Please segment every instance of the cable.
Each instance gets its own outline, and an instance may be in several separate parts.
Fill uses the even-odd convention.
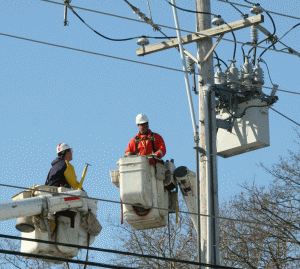
[[[67,4],[67,6],[73,13],[75,15],[90,29],[98,35],[108,40],[113,41],[127,41],[132,40],[137,38],[139,37],[126,38],[122,39],[118,39],[110,38],[102,34],[95,30],[86,23],[77,13],[77,12],[74,11],[72,7]]]
[[[295,25],[290,29],[282,36],[277,40],[271,44],[268,48],[269,48],[278,42],[284,37],[291,31],[300,25],[300,23],[299,23]],[[260,54],[259,58],[261,58],[263,54],[268,50],[266,49]]]
[[[17,36],[10,35],[8,34],[0,33],[0,35],[11,37],[19,39],[33,42],[43,44],[61,48],[63,48],[72,50],[86,53],[101,56],[116,59],[124,61],[136,63],[150,66],[157,67],[165,69],[174,71],[183,72],[184,74],[184,71],[182,70],[169,67],[163,66],[147,63],[142,62],[124,58],[114,56],[110,55],[103,54],[80,49],[55,44],[41,41],[31,39]]]
[[[43,243],[52,245],[56,245],[76,248],[85,249],[96,251],[108,252],[109,253],[125,255],[130,256],[134,256],[144,258],[154,259],[173,262],[180,263],[195,265],[202,265],[207,267],[216,268],[232,269],[232,267],[222,266],[196,262],[178,259],[163,257],[156,256],[152,255],[141,254],[123,251],[113,250],[100,248],[90,247],[85,246],[81,245],[62,243],[43,240],[23,237],[22,237],[0,234],[0,238],[4,238],[16,240],[20,240],[34,242]],[[43,256],[51,259],[54,256],[44,256],[43,254]],[[127,267],[115,267],[118,268],[129,268]],[[115,268],[113,267],[106,267],[109,268]],[[85,261],[81,261],[79,262],[83,262]],[[69,259],[72,261],[74,260]]]
[[[121,269],[125,268],[127,269],[131,269],[134,267],[129,267],[112,265],[100,263],[86,261],[80,260],[76,260],[72,259],[62,258],[51,256],[42,255],[38,254],[33,254],[22,252],[13,251],[0,249],[0,253],[11,255],[16,255],[26,257],[41,259],[45,259],[50,260],[59,261],[71,263],[87,265],[98,267],[107,268]]]
[[[52,46],[62,48],[68,49],[81,52],[87,53],[89,54],[101,56],[125,61],[144,65],[161,68],[165,69],[184,73],[185,71],[182,70],[169,67],[152,64],[133,60],[114,56],[110,55],[103,54],[75,48],[55,44],[31,39],[12,35],[1,33],[0,34],[7,37],[10,37],[23,40]],[[300,93],[279,89],[276,90],[279,91],[300,95]],[[261,86],[264,88],[273,90],[273,88],[265,86]],[[200,74],[196,73],[194,74],[198,75]],[[190,73],[189,71],[186,72]],[[237,83],[239,82],[234,82]]]
[[[297,19],[300,20],[300,17],[297,17],[285,14],[272,11],[268,10],[265,11],[269,11],[268,12],[276,15],[278,15],[291,18],[293,19]],[[229,2],[228,0],[216,0],[218,1],[226,3],[230,3],[235,5],[249,8],[252,8],[252,6],[249,6],[233,2]]]
[[[267,63],[262,59],[259,60],[264,63],[266,65],[269,77],[271,83],[274,87],[274,83],[273,83],[271,78],[269,69]]]
[[[162,37],[157,37],[143,36],[139,36],[130,38],[118,39],[110,38],[102,34],[95,30],[86,23],[78,14],[72,7],[68,5],[68,7],[74,14],[75,15],[90,29],[98,35],[108,40],[113,41],[127,41],[135,39],[142,37],[157,39],[174,38],[176,37],[166,37],[168,36]]]
[[[167,0],[165,0],[166,2],[172,6],[173,6],[178,9],[184,11],[192,13],[201,14],[213,15],[217,17],[218,17],[220,16],[212,13],[207,12],[195,11],[182,8],[177,6],[173,4]]]
[[[228,3],[240,13],[241,13],[244,19],[245,15],[245,14],[234,5],[230,2],[227,0],[226,0]]]
[[[234,33],[234,31],[231,31],[234,41],[234,49],[233,56],[233,60],[235,60],[236,52],[237,45],[236,41],[236,37]],[[230,28],[231,28],[228,24],[224,21],[226,25]]]
[[[108,13],[100,12],[102,11],[97,11],[80,7],[76,6],[71,6],[74,8],[82,9],[83,10],[97,13],[109,16],[111,16],[119,18],[133,21],[141,23],[145,23],[145,22],[138,20],[117,15]],[[200,34],[193,31],[186,30],[172,27],[164,25],[157,25],[168,29],[177,30],[179,30],[185,32],[193,34]],[[292,53],[276,50],[271,48],[267,48],[262,46],[256,46],[259,48],[265,49],[282,53],[291,55]],[[49,0],[39,0],[41,1],[50,3],[64,6],[64,4]],[[201,35],[206,37],[218,39],[218,37],[216,36],[211,36],[203,34],[201,34]],[[236,42],[234,41],[229,39],[223,38],[220,39],[225,41],[232,42]],[[245,44],[244,42],[236,41],[237,44]],[[217,0],[219,1],[221,0]]]
[[[243,0],[246,2],[250,4],[254,5],[255,3],[250,2],[246,0]]]
[[[296,122],[290,118],[286,116],[278,111],[270,107],[272,110],[284,117],[297,125],[300,126],[300,124]]]
[[[217,59],[218,63],[218,65],[220,65],[220,61],[225,65],[228,70],[228,64],[227,66],[226,62],[219,58],[219,57],[215,50],[213,51],[216,57],[213,58]]]

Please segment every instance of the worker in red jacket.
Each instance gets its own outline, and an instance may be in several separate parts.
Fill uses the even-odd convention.
[[[152,132],[149,128],[149,120],[145,114],[138,114],[136,118],[136,123],[139,129],[138,133],[129,143],[125,152],[125,155],[148,155],[153,154],[151,155],[160,159],[166,154],[166,147],[163,138],[158,134]],[[155,165],[156,161],[152,158],[153,159],[149,159],[150,164]]]

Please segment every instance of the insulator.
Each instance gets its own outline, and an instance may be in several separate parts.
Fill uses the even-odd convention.
[[[144,20],[146,17],[146,15],[142,12],[138,12],[137,15],[138,15],[140,19]]]
[[[259,36],[257,27],[254,25],[252,25],[251,28],[251,35],[252,41],[253,43],[257,43]]]
[[[250,56],[245,56],[245,62],[242,67],[240,75],[240,77],[247,90],[251,91],[250,90],[252,89],[252,85],[253,75],[252,65],[249,61]]]
[[[186,61],[187,59],[187,67],[190,72],[193,73],[195,72],[195,61],[191,58],[187,56]]]
[[[137,14],[137,16],[140,11],[140,9],[135,7],[133,7],[133,13]]]
[[[264,84],[264,72],[262,68],[260,67],[259,62],[258,62],[254,68],[253,70],[254,76],[254,81],[256,85],[259,85],[256,87],[260,92],[262,88],[261,86]]]
[[[137,44],[141,46],[144,46],[149,44],[149,40],[147,38],[143,37],[142,37],[138,39]]]
[[[252,14],[256,14],[256,15],[260,14],[264,11],[262,7],[258,4],[254,5],[253,6],[250,10],[250,11]]]
[[[239,73],[238,69],[235,65],[235,61],[233,60],[228,70],[227,77],[227,82],[237,82],[239,77]],[[236,87],[235,83],[231,84],[230,87],[231,89],[235,89]]]
[[[215,84],[225,84],[227,81],[227,77],[225,73],[223,72],[222,71],[220,67],[219,67],[217,71],[214,75],[214,80]]]
[[[215,16],[213,20],[212,19],[212,24],[216,26],[219,26],[225,23],[225,21],[221,18],[220,14],[219,16]]]
[[[276,93],[278,89],[278,85],[276,84],[274,84],[273,87],[271,94],[271,96],[275,96]]]

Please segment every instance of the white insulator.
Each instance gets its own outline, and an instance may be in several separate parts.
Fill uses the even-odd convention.
[[[234,60],[231,64],[229,70],[228,68],[227,78],[227,82],[237,82],[239,78],[239,73],[238,69],[235,65]],[[234,83],[229,86],[233,89],[236,87],[235,83]]]
[[[223,72],[222,71],[220,67],[219,67],[217,71],[214,75],[214,80],[215,84],[225,84],[227,81],[227,77],[225,73]]]
[[[259,37],[258,30],[256,26],[257,25],[253,25],[252,27],[251,25],[251,35],[252,41],[253,43],[257,43]]]
[[[226,22],[220,17],[222,16],[215,16],[213,20],[212,19],[212,24],[216,26],[219,26],[224,24]]]
[[[264,83],[264,72],[262,68],[260,66],[258,62],[256,66],[255,66],[253,70],[254,76],[254,80],[256,85],[259,85],[256,87],[260,92],[262,88],[262,86]]]
[[[138,39],[137,44],[141,46],[144,46],[149,44],[149,40],[147,38],[143,37],[142,37]]]
[[[250,10],[250,11],[252,14],[256,14],[256,15],[260,14],[264,11],[262,7],[258,4],[254,5],[253,6]]]
[[[249,61],[250,56],[246,56],[245,58],[245,62],[242,67],[241,71],[241,75],[240,76],[242,81],[246,88],[246,90],[252,90],[253,72],[252,68],[252,64]]]

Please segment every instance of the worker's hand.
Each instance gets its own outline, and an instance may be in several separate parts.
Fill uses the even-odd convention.
[[[124,156],[125,157],[127,157],[133,155],[135,154],[131,152],[127,152]]]
[[[157,155],[158,154],[149,154],[148,157],[149,158],[159,159]]]

